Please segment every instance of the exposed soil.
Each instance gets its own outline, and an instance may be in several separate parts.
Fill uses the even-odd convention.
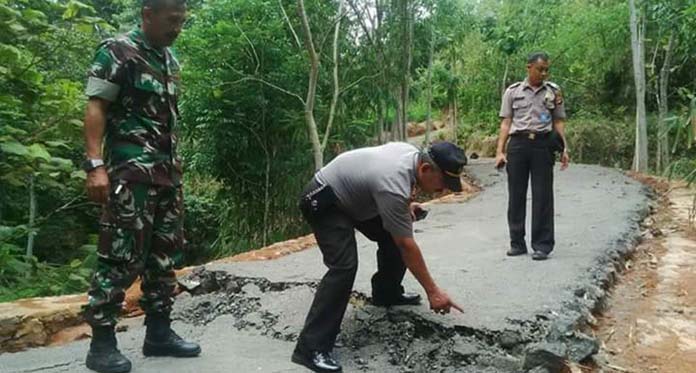
[[[602,347],[596,359],[598,364],[594,371],[682,373],[694,371],[696,364],[696,230],[689,220],[694,191],[683,188],[678,188],[668,193],[666,185],[653,182],[661,197],[653,215],[644,222],[644,241],[637,247],[634,256],[625,262],[625,272],[619,278],[607,301],[607,306],[594,331]]]
[[[344,361],[351,360],[360,371],[374,371],[380,366],[389,366],[391,370],[402,372],[424,372],[433,370],[443,372],[516,372],[522,364],[522,353],[527,342],[540,338],[545,329],[535,323],[525,326],[514,332],[497,332],[461,327],[447,327],[412,312],[408,307],[382,308],[371,306],[368,296],[354,291],[350,304],[356,311],[355,315],[347,320],[336,346]],[[199,267],[181,281],[191,286],[189,293],[180,295],[172,318],[194,325],[205,325],[222,316],[232,317],[231,326],[240,331],[254,332],[278,340],[296,342],[297,334],[287,327],[283,314],[287,300],[301,297],[301,293],[312,292],[316,283],[275,283],[262,278],[237,277],[222,271],[212,271]],[[275,307],[279,302],[284,307]]]

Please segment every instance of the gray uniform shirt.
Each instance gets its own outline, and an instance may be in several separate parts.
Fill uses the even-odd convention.
[[[510,130],[510,134],[521,131],[542,132],[547,132],[552,130],[553,120],[562,119],[566,118],[564,103],[560,87],[554,83],[546,81],[539,87],[535,88],[529,85],[527,80],[513,84],[507,88],[503,96],[499,116],[502,118],[511,118],[512,122]]]
[[[342,153],[319,171],[316,176],[320,182],[331,186],[338,198],[341,208],[357,221],[364,221],[380,215],[384,229],[396,236],[413,237],[413,225],[409,207],[412,191],[416,181],[416,173],[419,150],[411,144],[394,142],[379,146],[358,149]]]

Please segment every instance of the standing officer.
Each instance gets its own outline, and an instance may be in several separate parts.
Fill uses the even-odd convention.
[[[412,222],[423,212],[417,203],[410,203],[415,187],[426,193],[440,192],[446,188],[456,192],[462,191],[460,175],[467,160],[462,149],[451,143],[443,142],[432,145],[422,153],[414,146],[404,143],[392,143],[345,152],[316,173],[301,196],[300,209],[313,231],[323,256],[323,260],[329,269],[321,280],[291,360],[318,372],[340,372],[342,367],[331,355],[350,296],[358,265],[358,256],[355,235],[355,228],[371,240],[378,242],[378,271],[372,278],[373,303],[382,306],[401,304],[419,304],[420,296],[405,294],[401,283],[407,267],[426,291],[431,309],[446,314],[453,308],[462,311],[435,283],[430,275],[413,235]]]
[[[134,31],[103,42],[98,49],[89,72],[86,94],[89,98],[85,118],[86,160],[83,167],[87,173],[86,187],[89,198],[103,204],[98,249],[98,262],[89,292],[88,302],[83,308],[85,320],[92,326],[92,339],[86,362],[87,367],[98,372],[112,373],[131,371],[131,362],[118,351],[114,330],[127,288],[141,275],[143,295],[140,304],[146,314],[145,323],[147,327],[143,350],[145,356],[197,356],[201,351],[199,345],[182,340],[170,327],[170,317],[176,280],[174,268],[181,265],[183,236],[182,168],[176,153],[177,101],[179,90],[179,65],[169,48],[179,35],[186,16],[186,0],[142,0],[142,26]]]
[[[554,232],[553,170],[556,147],[562,148],[561,161],[561,170],[566,170],[569,160],[564,131],[564,121],[566,117],[562,93],[559,86],[546,80],[549,72],[549,56],[543,52],[534,52],[527,57],[527,78],[508,87],[503,96],[500,112],[501,121],[495,165],[499,168],[507,164],[509,201],[508,206],[508,221],[512,248],[506,254],[512,256],[527,254],[527,247],[525,241],[525,222],[527,191],[530,175],[532,186],[532,221],[531,244],[533,251],[532,260],[545,260],[555,245]]]

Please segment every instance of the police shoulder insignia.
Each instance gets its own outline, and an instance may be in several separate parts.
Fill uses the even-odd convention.
[[[514,94],[513,90],[514,90],[521,85],[522,82],[517,82],[512,84],[506,88],[505,93],[508,94],[508,92]]]
[[[558,105],[562,105],[563,103],[563,95],[561,90],[560,89],[555,92],[556,99],[555,97],[555,104]]]
[[[546,83],[551,89],[555,95],[555,105],[559,105],[563,104],[563,95],[560,87],[558,84],[548,81],[546,81]]]

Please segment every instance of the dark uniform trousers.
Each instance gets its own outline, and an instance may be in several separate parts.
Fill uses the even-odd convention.
[[[401,254],[390,233],[383,228],[381,217],[377,217],[363,222],[356,222],[344,212],[335,203],[315,215],[303,211],[303,215],[312,228],[323,257],[324,264],[329,268],[319,284],[312,304],[297,342],[297,348],[306,351],[327,351],[331,350],[340,331],[340,326],[350,298],[358,266],[358,257],[355,233],[355,228],[378,245],[377,255],[378,269],[372,279],[372,295],[385,299],[403,294],[402,282],[406,269]],[[313,180],[304,192],[316,188],[319,184]]]
[[[508,199],[508,221],[511,243],[511,247],[515,249],[526,249],[525,238],[526,203],[530,174],[532,189],[532,222],[531,243],[533,251],[539,251],[549,254],[555,246],[554,234],[553,166],[556,159],[550,145],[550,139],[548,134],[537,134],[533,140],[526,134],[512,134],[507,147]]]

